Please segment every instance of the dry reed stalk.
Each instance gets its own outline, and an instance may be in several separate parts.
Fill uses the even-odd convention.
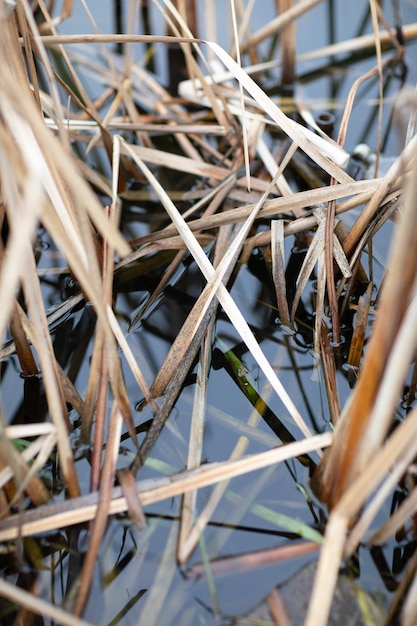
[[[240,459],[206,464],[196,469],[160,478],[138,481],[136,484],[142,506],[146,507],[153,503],[172,498],[176,496],[245,474],[314,451],[318,451],[331,445],[333,436],[330,432],[291,443],[257,454],[249,455]],[[6,520],[0,522],[0,541],[8,541],[20,536],[24,537],[54,529],[93,520],[97,512],[99,495],[98,492],[56,504],[46,505],[39,509],[12,516]],[[126,511],[128,505],[118,486],[112,490],[112,497],[108,506],[108,514],[112,515]]]
[[[230,53],[235,59],[237,49],[239,49],[239,54],[242,54],[242,43],[250,38],[250,20],[253,14],[256,0],[251,0],[246,4],[240,0],[234,0],[233,5],[237,18],[236,25],[238,28],[238,35],[230,49]],[[254,65],[259,63],[259,57],[258,50],[253,46],[246,50],[250,59],[250,63]],[[207,40],[215,41],[218,39],[209,36],[209,29],[207,29]]]
[[[344,200],[337,205],[336,214],[341,214],[369,201],[379,187],[380,179],[357,181],[323,188],[297,192],[287,197],[266,200],[259,214],[259,218],[263,219],[274,216],[279,213],[288,215],[303,209],[334,199],[350,197],[348,200]],[[257,203],[253,202],[212,216],[187,221],[188,226],[193,232],[216,228],[223,225],[239,223],[246,220]],[[300,233],[314,228],[317,224],[317,218],[313,215],[309,214],[286,224],[284,231],[285,235]],[[162,240],[166,237],[171,237],[177,233],[175,225],[169,225],[161,231],[154,232],[131,241],[132,247],[139,248],[150,242]],[[121,268],[136,258],[140,251],[132,253],[119,263],[117,267]],[[270,230],[262,235],[259,245],[267,245],[270,241]],[[401,188],[398,181],[393,190],[387,190],[389,200],[391,192],[397,197]],[[263,192],[268,184],[262,186]],[[385,196],[383,202],[387,202]]]

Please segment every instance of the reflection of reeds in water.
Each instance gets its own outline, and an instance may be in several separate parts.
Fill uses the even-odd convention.
[[[283,88],[294,82],[295,20],[317,2],[294,3],[277,1],[277,17],[255,34],[250,30],[250,4],[235,3],[234,48],[255,66],[250,72],[242,70],[239,54],[230,55],[215,43],[197,39],[197,10],[193,2],[163,2],[167,36],[133,34],[133,14],[125,35],[60,36],[42,3],[37,12],[39,32],[27,3],[18,0],[16,11],[3,2],[0,23],[0,159],[2,239],[0,275],[0,332],[3,339],[2,359],[15,352],[25,379],[42,377],[51,423],[10,427],[6,416],[1,415],[2,517],[0,537],[3,541],[92,520],[89,546],[71,610],[82,614],[109,514],[127,510],[139,522],[142,506],[184,493],[177,559],[186,563],[224,492],[229,478],[291,458],[307,459],[331,444],[315,471],[313,483],[317,495],[331,507],[307,624],[324,624],[340,564],[358,548],[373,518],[416,456],[413,410],[391,435],[392,418],[415,351],[415,275],[417,247],[414,202],[416,191],[415,138],[411,140],[383,179],[353,180],[344,170],[347,155],[343,149],[351,108],[360,83],[384,72],[385,59],[352,86],[337,143],[315,128],[304,105],[299,111],[311,128],[284,114],[263,87],[263,75],[270,70],[256,46],[282,32],[281,45],[287,71],[281,74]],[[279,423],[286,446],[242,459],[248,441],[242,434],[230,459],[219,465],[201,465],[207,381],[218,301],[302,435],[299,442]],[[286,326],[300,325],[300,304],[312,274],[317,267],[314,340],[315,358],[321,360],[330,413],[336,426],[334,434],[313,435],[272,367],[225,285],[231,283],[257,246],[265,250],[281,322]],[[162,268],[148,298],[130,324],[137,325],[190,254],[207,281],[153,381],[146,381],[115,314],[114,291]],[[197,358],[198,373],[186,472],[171,477],[136,483],[132,479],[152,449]],[[55,357],[51,334],[61,317],[88,300],[96,316],[93,353],[83,396]],[[34,250],[40,223],[59,250],[80,290],[49,313],[45,304]],[[176,99],[141,64],[132,62],[132,43],[145,43],[150,51],[155,43],[182,50],[183,70]],[[400,221],[371,332],[369,322],[373,284],[371,259],[366,266],[364,250],[372,257],[372,237],[395,212]],[[334,335],[353,307],[357,311],[347,365],[359,369],[359,378],[344,408],[338,394],[336,371],[338,348],[330,339],[324,313],[329,311]],[[165,211],[163,223],[137,239],[127,240],[119,230],[122,202],[152,203],[156,197]],[[151,426],[139,447],[119,355],[120,350],[154,416]],[[82,498],[70,435],[69,405],[79,414],[81,441],[91,446],[91,494]],[[269,412],[266,391],[260,394],[253,388],[235,354],[228,353],[228,367],[255,408],[247,428],[255,428],[260,415]],[[55,446],[68,500],[44,506],[50,495],[39,475]],[[309,246],[289,301],[284,239],[297,234]],[[394,516],[372,538],[377,546],[394,534],[416,512],[412,492]],[[137,450],[136,460],[119,476],[120,488],[114,489],[123,422]],[[317,182],[296,187],[288,175],[296,149],[306,156],[301,165]],[[35,611],[54,616],[53,605],[36,606],[0,581],[0,593]],[[92,59],[71,49],[70,43],[101,44],[101,55]],[[92,72],[104,91],[94,99],[83,84],[83,72]],[[104,174],[93,170],[79,154],[96,151],[105,162]],[[197,516],[196,494],[199,487],[219,483]],[[339,220],[340,215],[364,205],[349,231]],[[143,615],[157,615],[163,601],[151,595]],[[191,181],[190,189],[170,188],[180,172]],[[16,450],[12,439],[36,438],[22,454]],[[124,57],[112,54],[103,44],[124,44]],[[400,48],[393,35],[377,37],[377,47],[387,41]],[[357,48],[360,37],[337,50]],[[66,1],[61,18],[71,14],[71,3]],[[35,509],[25,513],[25,494]],[[179,201],[188,204],[185,214],[177,210]],[[104,430],[109,432],[102,465]],[[67,613],[52,618],[65,623]],[[98,198],[111,198],[106,208]],[[414,96],[403,107],[415,106]],[[10,515],[20,505],[20,515]]]

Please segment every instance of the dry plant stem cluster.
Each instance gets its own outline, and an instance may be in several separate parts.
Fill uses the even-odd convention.
[[[0,542],[90,521],[90,543],[71,610],[76,615],[82,615],[109,515],[127,511],[139,525],[143,520],[142,507],[178,495],[184,495],[177,555],[179,563],[186,563],[232,477],[315,452],[320,460],[314,478],[314,489],[332,509],[321,550],[318,573],[306,623],[311,626],[325,625],[340,565],[367,537],[366,533],[380,506],[416,456],[415,434],[416,410],[387,438],[416,344],[416,304],[417,228],[414,202],[417,192],[416,138],[412,139],[384,177],[356,182],[344,170],[348,156],[343,147],[351,110],[360,83],[383,71],[382,46],[388,42],[399,47],[392,32],[379,32],[378,9],[371,0],[375,37],[346,43],[344,51],[376,44],[377,66],[352,86],[337,142],[312,131],[286,115],[251,76],[261,70],[256,45],[283,30],[283,53],[294,63],[295,19],[320,2],[316,0],[296,4],[280,0],[280,15],[257,33],[250,33],[250,16],[242,2],[233,6],[235,59],[214,41],[200,39],[188,20],[187,2],[161,2],[169,36],[92,34],[83,36],[59,35],[55,27],[71,13],[72,1],[66,1],[59,19],[52,19],[43,1],[38,3],[43,22],[39,33],[28,1],[17,0],[16,6],[0,0],[0,210],[9,233],[0,250],[0,334],[3,340],[9,327],[11,338],[0,350],[2,360],[15,352],[25,376],[42,374],[51,423],[17,431],[20,437],[37,437],[21,455],[11,441],[17,434],[0,414]],[[286,327],[294,324],[298,303],[315,267],[319,270],[314,350],[321,356],[335,434],[313,435],[257,341],[226,286],[256,245],[269,248],[280,319]],[[270,389],[279,396],[302,439],[263,453],[244,457],[248,439],[241,437],[228,461],[200,466],[212,334],[219,302],[264,374]],[[134,263],[163,251],[174,251],[164,276],[135,320],[133,326],[161,293],[187,253],[194,258],[207,283],[152,383],[142,372],[113,310],[113,282]],[[322,319],[326,304],[330,305],[334,334],[337,338],[343,287],[349,294],[359,274],[367,279],[360,255],[380,225],[401,202],[403,206],[377,316],[356,387],[342,412],[337,392],[334,355]],[[132,479],[151,451],[200,349],[186,472],[133,484]],[[98,318],[86,395],[82,397],[55,358],[51,337],[53,324],[84,299],[90,302]],[[148,71],[132,63],[128,47],[123,61],[110,53],[104,43],[173,43],[183,48],[188,76],[179,86],[180,100],[173,99]],[[33,244],[41,223],[64,257],[82,292],[48,313],[43,302]],[[121,200],[149,200],[156,196],[166,211],[170,224],[128,243],[119,230]],[[81,419],[81,439],[92,447],[91,493],[81,497],[69,434],[68,404],[76,409]],[[293,191],[286,178],[286,167],[296,150],[303,152],[331,178],[331,184],[305,191]],[[155,418],[139,448],[119,355],[120,350]],[[311,244],[298,277],[293,304],[286,299],[284,237],[308,232]],[[65,502],[45,504],[51,496],[38,475],[55,444],[68,498]],[[77,143],[104,150],[112,173],[109,181],[75,158],[71,146]],[[18,598],[0,581],[0,594],[62,623],[83,624],[81,620],[22,595]],[[195,175],[201,184],[190,192],[169,192],[157,178],[158,168]],[[390,521],[370,539],[377,545],[393,535],[417,510],[413,492]],[[370,280],[365,303],[361,300],[351,359],[357,365],[362,356],[372,288]],[[123,423],[137,449],[137,461],[119,475],[120,487],[114,487]],[[104,86],[101,97],[92,101],[77,74],[76,64],[93,73]],[[280,128],[292,145],[278,163],[268,146],[268,132]],[[75,44],[102,44],[102,58],[93,62],[71,48]],[[60,54],[72,81],[59,77],[51,64],[48,49],[53,47]],[[155,147],[155,136],[174,136],[180,156]],[[216,487],[200,514],[196,509],[196,490],[216,483]],[[364,206],[349,233],[338,223],[338,216]],[[60,101],[58,84],[75,104],[79,113],[73,115]],[[22,504],[26,494],[35,509],[11,515],[11,508]],[[249,155],[260,159],[263,175],[250,174]],[[182,215],[175,204],[177,199],[194,203],[189,212]],[[243,71],[239,56],[248,50],[253,68]],[[138,193],[125,186],[129,177],[142,182]],[[407,605],[404,626],[416,618],[413,606]],[[258,221],[272,219],[269,230],[256,232]],[[93,189],[112,199],[104,209]],[[41,67],[48,89],[41,90],[37,68]],[[207,114],[193,113],[192,104],[205,105]],[[203,249],[214,241],[213,263]],[[404,29],[404,36],[416,36],[415,24]],[[134,146],[122,135],[127,131],[135,134]],[[255,426],[259,417],[255,410],[247,425]],[[155,599],[151,595],[143,614],[147,615]],[[311,58],[330,53],[328,49],[311,53]],[[103,457],[104,432],[110,432]],[[20,289],[25,307],[15,297]]]

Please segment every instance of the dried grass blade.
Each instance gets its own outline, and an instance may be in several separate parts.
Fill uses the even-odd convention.
[[[81,445],[87,445],[90,443],[90,439],[94,413],[98,390],[98,386],[100,379],[100,371],[105,340],[102,332],[97,332],[94,338],[94,342],[90,365],[87,387],[85,394],[85,405],[84,418],[81,424],[80,441]]]
[[[373,546],[382,546],[393,536],[404,527],[409,520],[414,516],[417,510],[417,488],[414,488],[410,494],[390,516],[386,523],[377,530],[369,539],[367,543]]]
[[[413,566],[414,564],[414,577],[412,582],[407,592],[407,594],[403,608],[401,612],[401,626],[414,626],[417,622],[417,576],[416,572],[417,568],[417,564],[414,559]],[[409,568],[407,568],[407,574],[409,574]]]
[[[323,319],[325,298],[326,286],[326,267],[324,255],[322,254],[318,257],[317,272],[317,288],[315,310],[315,321],[314,344],[314,351],[315,355],[318,355],[320,351],[320,341],[323,330]]]
[[[0,132],[0,164],[2,192],[9,215],[9,220],[12,225],[18,219],[14,212],[18,208],[19,225],[11,229],[7,244],[7,254],[2,258],[0,280],[0,299],[2,303],[0,310],[0,337],[4,337],[5,332],[13,309],[20,276],[32,251],[28,245],[34,237],[44,200],[43,188],[41,182],[43,174],[43,164],[39,160],[39,149],[29,125],[19,116],[15,114],[13,107],[15,95],[9,82],[5,83],[5,74],[0,85],[0,109],[2,118]],[[16,188],[12,183],[18,171],[22,179],[22,194],[16,194]]]
[[[58,128],[61,140],[65,143],[66,137],[66,133],[61,120],[57,112],[61,110],[57,85],[53,79],[53,71],[41,39],[39,33],[33,14],[32,7],[26,2],[21,2],[19,6],[23,7],[28,28],[33,39],[31,43],[31,47],[43,64],[46,76],[46,80],[49,87],[53,104],[52,108],[54,119]],[[44,14],[46,20],[50,25],[52,24],[49,15]],[[27,82],[26,76],[24,81],[17,81],[20,87]],[[40,8],[44,7],[43,2]]]
[[[296,61],[305,61],[342,54],[358,51],[363,51],[369,48],[375,48],[375,34],[371,33],[366,35],[360,36],[347,40],[316,49],[298,56]],[[405,41],[416,38],[417,36],[417,23],[404,25],[402,32]],[[392,43],[393,37],[395,38],[396,34],[394,30],[389,31],[383,30],[379,32],[379,40],[384,47]]]
[[[35,474],[42,468],[44,464],[56,443],[56,439],[55,432],[48,435],[43,435],[39,437],[21,452],[21,456],[25,463],[30,465],[30,473]],[[16,475],[17,476],[15,463],[9,461],[7,465],[0,472],[0,487],[4,487],[4,485]],[[1,426],[4,430],[5,435],[2,439],[0,446],[5,442],[14,438],[10,433],[9,429]],[[28,467],[24,468],[25,473],[26,471],[25,484],[29,476]],[[40,461],[36,460],[36,463],[29,463],[38,455]],[[37,504],[43,504],[49,500],[47,496],[45,500],[37,502]],[[19,489],[24,490],[22,481]],[[6,452],[4,456],[8,457],[8,451],[6,447]],[[13,454],[17,451],[14,447]],[[34,469],[35,464],[36,468]]]
[[[266,603],[271,616],[278,625],[283,626],[294,626],[294,624],[290,618],[288,614],[286,609],[285,604],[277,588],[273,588],[269,593],[266,599]]]
[[[415,551],[409,561],[395,592],[394,596],[390,604],[383,626],[389,626],[398,621],[401,607],[404,607],[404,597],[410,586],[411,580],[415,575],[417,564],[417,554]],[[404,626],[402,622],[400,626]]]
[[[66,19],[71,16],[72,13],[74,0],[64,0],[61,12],[61,19],[62,21]]]
[[[97,34],[82,34],[44,35],[40,38],[45,47],[69,44],[108,43],[106,44],[129,43],[165,43],[169,44],[176,43],[204,43],[204,40],[191,37],[151,35],[123,34],[105,34],[101,33]],[[356,50],[361,50],[375,46],[375,39],[374,34],[369,34],[361,37],[357,37],[343,42],[326,46],[297,56],[296,61],[303,61],[322,57],[326,57]],[[417,23],[404,25],[403,30],[404,39],[409,40],[417,37]],[[383,30],[379,35],[382,44],[384,45],[391,42],[395,32]],[[244,52],[248,44],[241,45],[241,53]],[[318,3],[324,0],[312,0]],[[307,4],[308,0],[302,4]],[[277,62],[273,62],[274,67]]]
[[[107,403],[109,387],[109,376],[108,365],[105,347],[103,328],[99,327],[96,334],[103,336],[103,341],[101,341],[101,350],[99,356],[99,369],[97,383],[97,396],[94,409],[95,421],[95,425],[92,445],[91,460],[90,487],[91,491],[96,491],[99,487],[100,478],[102,466],[102,454],[106,415],[107,415]]]
[[[236,237],[223,256],[212,278],[208,283],[197,301],[176,338],[164,362],[151,387],[151,393],[156,397],[162,394],[166,390],[165,396],[160,409],[154,419],[141,450],[141,458],[145,459],[168,416],[179,389],[199,347],[202,336],[205,331],[204,325],[208,323],[215,311],[217,305],[213,302],[216,286],[222,281],[227,282],[235,264],[242,244],[267,194],[267,191],[257,204]],[[276,182],[272,181],[271,186]]]
[[[22,320],[19,314],[20,312],[20,308],[17,302],[15,302],[15,310],[11,317],[9,327],[10,325],[10,331],[15,343],[16,348],[16,352],[22,372],[23,376],[37,376],[39,373],[29,342],[23,328]]]
[[[414,136],[390,168],[382,180],[377,186],[374,193],[348,234],[343,244],[343,248],[347,256],[350,257],[367,227],[374,217],[375,213],[379,210],[390,190],[395,186],[398,179],[409,167],[415,156],[417,144],[417,136]]]
[[[264,194],[255,206],[248,218],[225,253],[213,275],[210,279],[189,316],[177,336],[170,350],[170,351],[154,381],[151,388],[151,393],[156,397],[163,394],[166,386],[169,380],[172,376],[193,338],[199,325],[204,317],[211,302],[215,295],[217,287],[223,281],[229,278],[235,264],[244,241],[255,219],[261,208],[266,195]]]
[[[257,142],[256,149],[259,157],[272,178],[276,180],[276,186],[279,193],[285,197],[293,196],[294,194],[283,173],[290,162],[298,147],[292,142],[278,166],[275,158],[269,149],[264,139],[260,137]],[[302,211],[295,209],[293,213],[296,217],[300,217],[302,215]]]
[[[126,500],[129,519],[134,522],[139,530],[144,530],[147,524],[146,519],[136,486],[136,483],[133,475],[129,468],[125,467],[118,470],[117,474],[123,496]]]
[[[296,52],[296,21],[294,17],[283,29],[280,36],[280,57],[282,70],[281,81],[282,85],[292,90],[294,86],[295,52]],[[279,16],[282,18],[288,10],[289,12],[297,6],[295,0],[277,0],[277,5]]]
[[[40,436],[21,452],[22,459],[28,464],[37,456],[35,463],[32,463],[30,469],[24,482],[27,482],[29,474],[34,474],[41,470],[48,457],[52,451],[56,444],[56,433],[54,428],[53,432]],[[15,469],[9,464],[0,471],[0,487],[4,486],[6,482],[13,478]],[[9,428],[4,429],[5,435],[2,439],[2,443],[8,439],[9,441],[15,438],[17,438]],[[22,433],[20,439],[24,436],[31,436],[30,434]],[[46,499],[38,504],[42,504],[48,501],[48,496]],[[52,427],[52,424],[47,425]]]
[[[176,7],[171,0],[163,0],[163,2],[168,9],[170,13],[177,21],[183,33],[186,33],[188,37],[188,43],[194,43],[194,49],[202,64],[209,73],[210,69],[200,49],[198,44],[203,43],[205,41],[193,39],[193,35],[189,29],[182,16],[178,11]],[[215,96],[212,89],[208,88],[203,84],[203,88],[212,108],[214,114],[221,125],[230,130],[230,123],[227,114],[227,110],[222,107]],[[188,68],[190,76],[194,76],[203,83],[204,83],[203,75],[199,65],[189,53],[189,46],[185,44],[186,38],[176,37],[171,39],[171,43],[174,41],[180,43],[189,62]],[[167,23],[174,33],[179,32],[170,16],[164,12],[164,17]]]
[[[194,524],[185,540],[178,551],[178,560],[180,564],[185,564],[189,559],[200,539],[204,530],[211,520],[216,509],[228,488],[231,481],[226,479],[216,484],[208,500],[196,519]],[[268,468],[269,471],[264,472],[250,489],[246,490],[244,499],[234,507],[233,512],[228,519],[228,523],[233,527],[239,523],[245,513],[250,507],[262,487],[270,477],[270,472],[272,468]],[[249,443],[247,436],[241,436],[231,453],[229,460],[237,459],[242,457]],[[220,537],[215,537],[210,552],[214,555],[221,552],[222,548],[227,542],[232,530],[228,532],[223,532]],[[247,423],[253,428],[259,423],[260,417],[259,413],[255,410],[253,410]]]
[[[337,264],[342,274],[345,278],[349,278],[353,275],[348,261],[342,246],[336,233],[337,232],[333,232],[333,257]],[[337,226],[337,222],[335,228],[335,230]]]
[[[377,59],[377,63],[379,82],[379,93],[378,116],[377,138],[375,171],[377,173],[379,162],[382,138],[382,119],[384,102],[383,69],[382,60],[381,41],[379,36],[378,7],[375,0],[370,0],[370,8],[375,39],[375,50]]]
[[[58,362],[56,360],[56,367],[59,380],[64,396],[66,402],[76,409],[81,418],[84,414],[84,401]],[[25,336],[25,341],[30,341],[33,346],[35,343],[33,336],[33,325],[19,304],[16,302],[16,316],[20,320]],[[62,305],[59,305],[56,311],[47,317],[48,328],[51,333],[51,324],[66,311],[71,310],[72,306],[80,299],[77,295]],[[13,341],[8,350],[3,349],[2,354],[0,352],[0,359],[5,358],[12,353],[11,348],[14,348]]]
[[[347,538],[344,551],[345,558],[349,558],[353,554],[360,542],[362,542],[368,529],[375,518],[406,472],[410,463],[412,462],[417,446],[412,443],[403,445],[401,451],[401,457],[395,450],[394,452],[398,459],[396,463],[371,499]],[[358,488],[353,483],[352,493],[358,492]],[[387,473],[382,470],[379,474],[380,479]],[[361,498],[360,494],[357,495]]]
[[[27,21],[26,22],[23,3],[19,2],[16,7],[17,18],[19,25],[20,32],[21,32],[24,44],[26,60],[28,66],[31,84],[33,85],[33,90],[37,104],[40,109],[40,98],[38,77],[34,60],[34,56],[32,48],[32,43]]]
[[[376,191],[381,179],[374,179],[370,180],[360,181],[305,191],[298,192],[293,195],[266,200],[260,214],[260,218],[274,217],[278,213],[291,214],[305,208],[334,199],[338,199],[348,196],[352,197],[338,204],[336,214],[344,213],[368,201]],[[188,225],[193,232],[216,228],[223,225],[238,223],[246,219],[256,204],[254,202],[208,217],[198,218],[189,222]],[[285,228],[285,236],[314,228],[317,224],[317,220],[312,214],[287,224]],[[178,234],[175,225],[170,225],[162,230],[142,237],[135,240],[132,245],[139,246],[151,241],[157,241]],[[230,197],[241,201],[241,196],[230,191]],[[124,260],[118,264],[119,268],[126,264]],[[135,257],[126,257],[128,262]],[[397,187],[395,194],[399,193]]]
[[[190,433],[190,446],[187,467],[196,467],[200,465],[203,440],[204,417],[206,412],[206,396],[212,348],[212,336],[216,317],[212,316],[207,326],[200,354],[198,385],[196,389]],[[177,551],[177,558],[179,563],[183,563],[182,556],[187,550],[186,546],[189,542],[190,536],[196,515],[195,507],[197,491],[188,493],[183,496],[182,510]],[[214,264],[216,267],[224,256],[229,244],[231,227],[223,227],[220,231],[216,243],[214,257]],[[227,281],[227,272],[225,277]]]
[[[128,331],[130,333],[144,315],[152,306],[172,279],[174,274],[180,266],[186,256],[186,250],[179,250],[165,271],[159,282],[150,295],[150,297],[129,322]],[[170,241],[171,241],[173,249],[176,249],[183,245],[183,240],[179,237],[173,240],[167,240],[167,246],[170,246]],[[152,254],[155,251],[165,249],[167,247],[156,244],[154,249],[151,248],[148,253]],[[141,253],[147,254],[146,250],[142,250]],[[140,258],[139,254],[134,258]],[[145,399],[149,402],[149,398]],[[134,253],[131,258],[133,259]]]

